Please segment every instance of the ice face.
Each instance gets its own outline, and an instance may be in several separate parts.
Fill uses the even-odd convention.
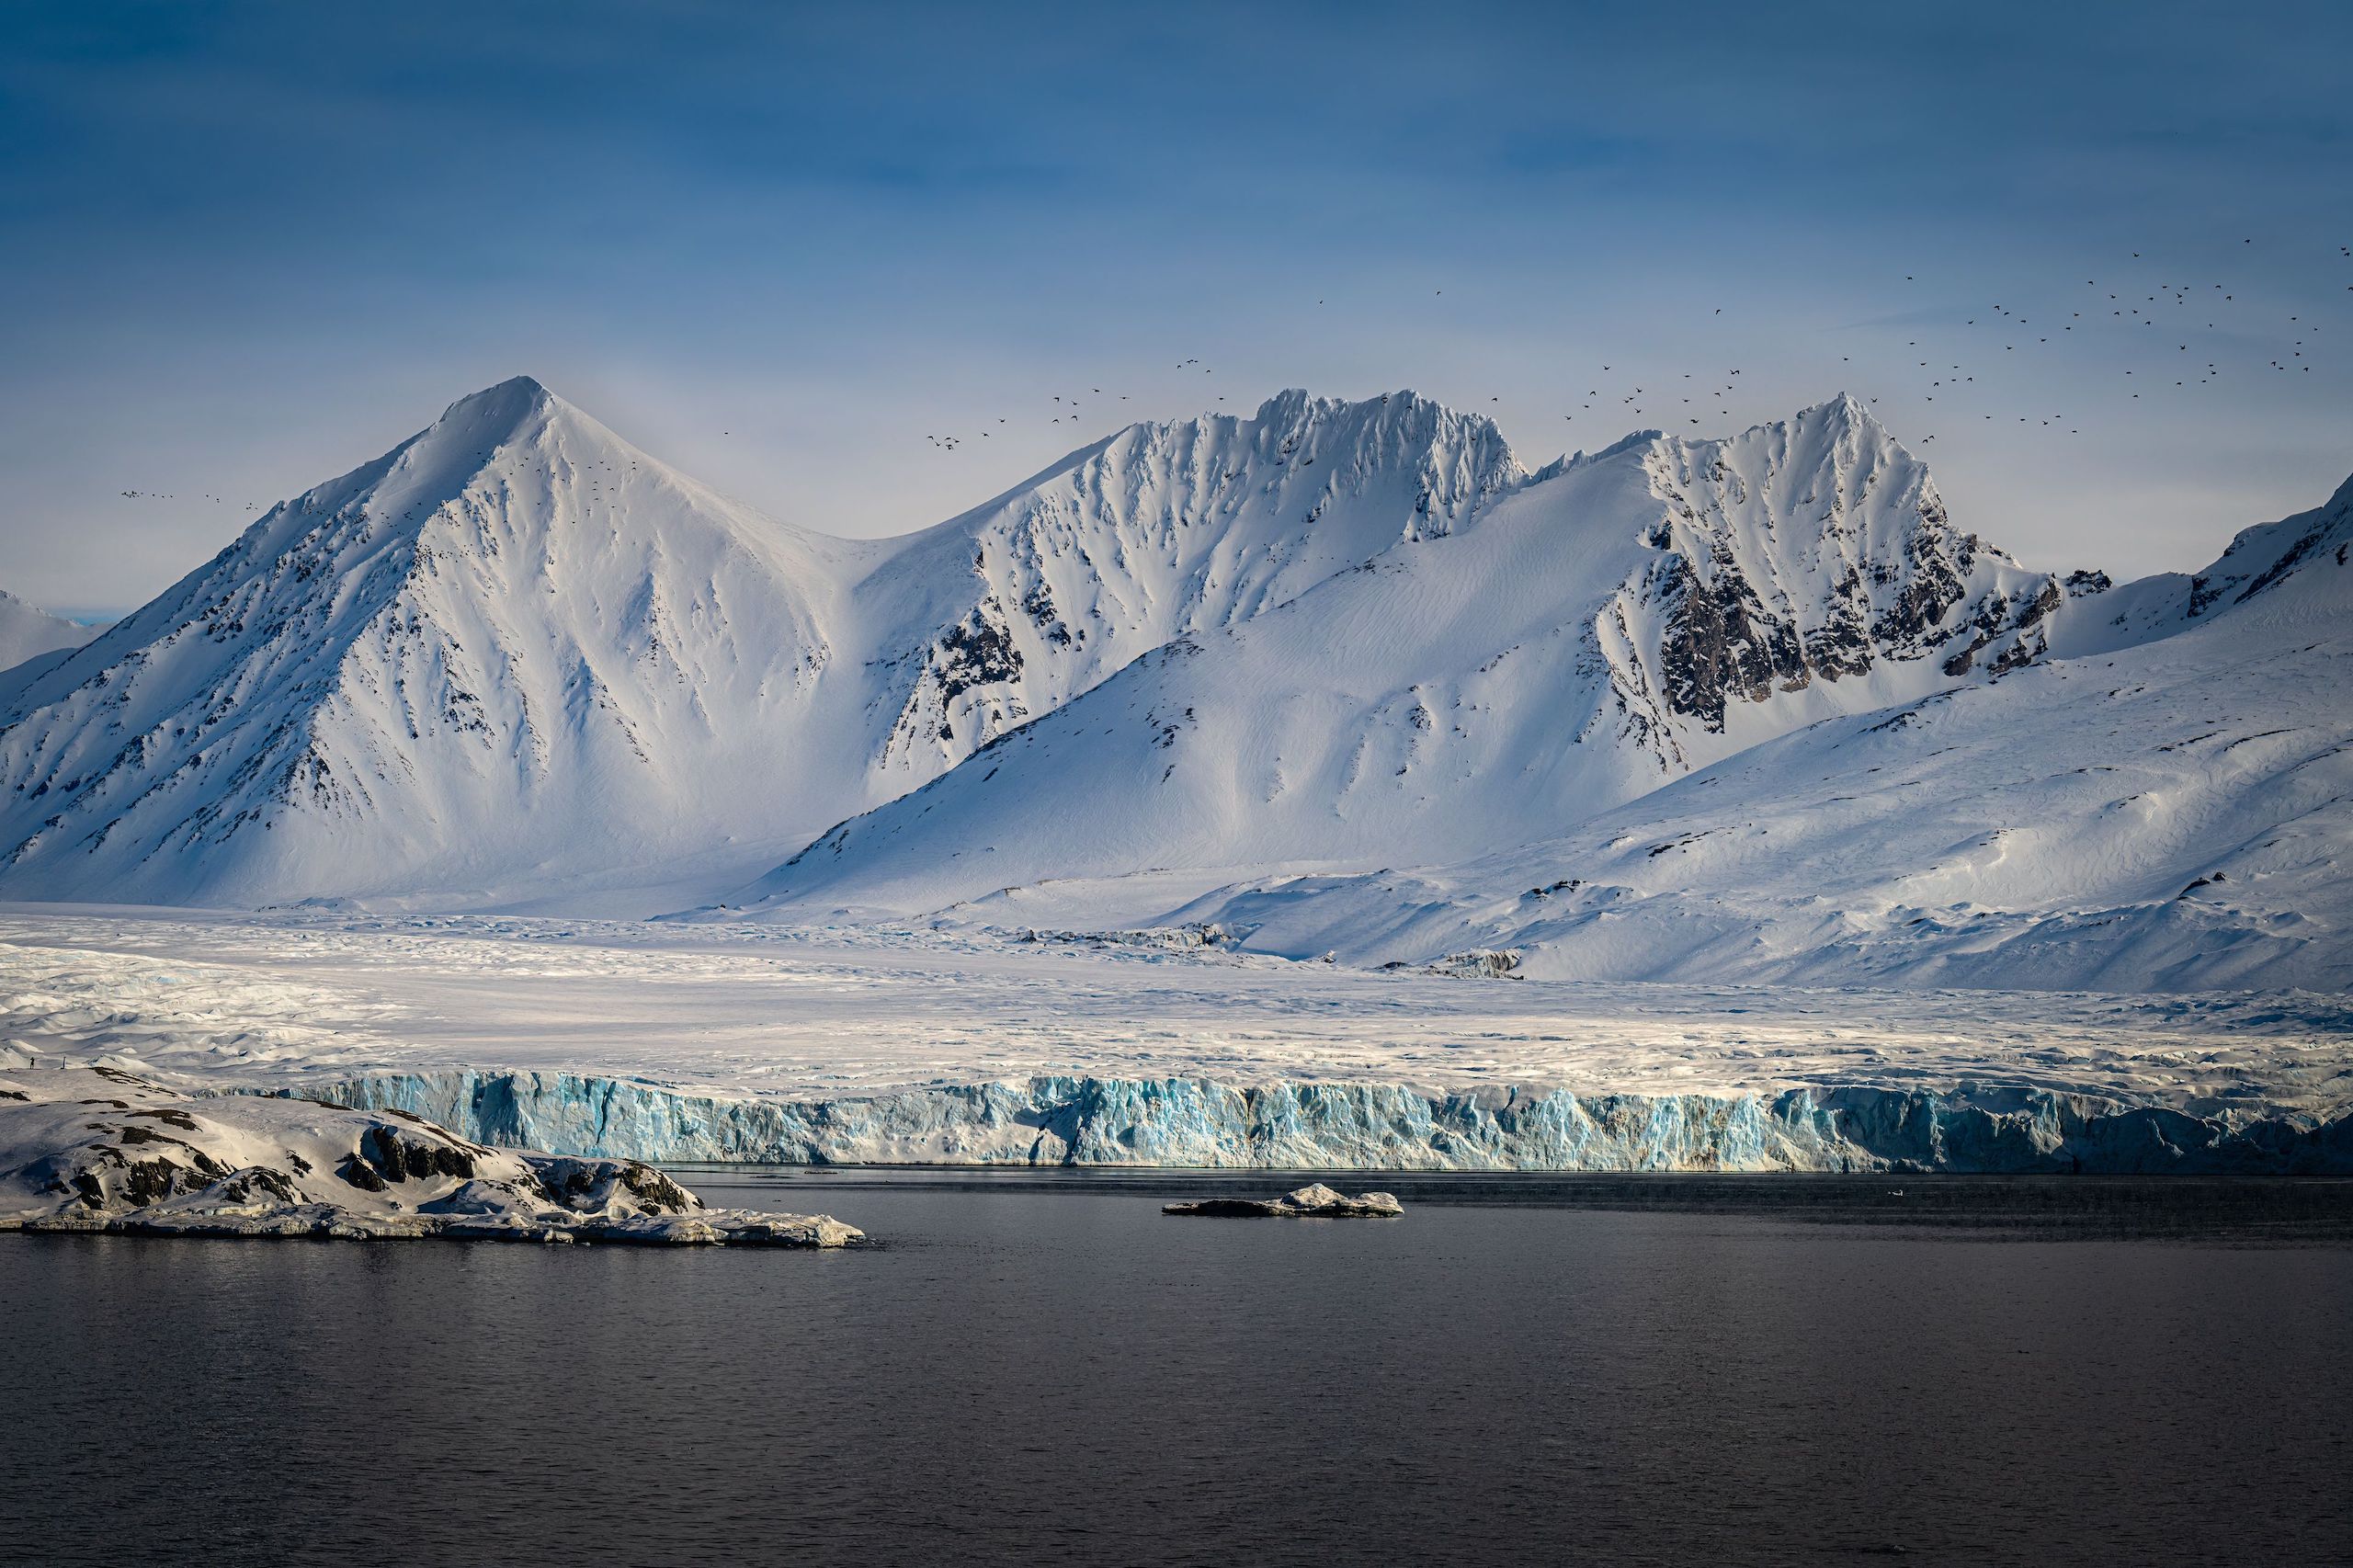
[[[560,1073],[449,1071],[372,1074],[303,1092],[362,1108],[410,1110],[487,1143],[642,1160],[818,1164],[1133,1165],[1272,1168],[1602,1171],[1862,1171],[1886,1169],[1977,1172],[2353,1171],[2353,1120],[2278,1117],[2242,1123],[2086,1096],[2023,1090],[1979,1098],[1862,1086],[1753,1096],[1597,1096],[1506,1089],[1443,1093],[1404,1085],[1285,1081],[1241,1086],[1201,1078],[1134,1079],[1047,1075],[836,1099],[711,1097],[607,1077]]]

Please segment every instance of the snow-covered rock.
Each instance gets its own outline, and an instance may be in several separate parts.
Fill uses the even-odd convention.
[[[1293,1190],[1277,1199],[1265,1200],[1219,1198],[1164,1204],[1164,1213],[1190,1216],[1226,1217],[1387,1218],[1403,1215],[1403,1204],[1391,1193],[1370,1190],[1352,1198],[1319,1182]]]
[[[973,511],[904,541],[858,589],[875,627],[876,706],[892,716],[879,751],[891,795],[922,782],[1033,717],[1050,711],[1170,639],[1239,624],[1399,544],[1444,536],[1527,477],[1493,423],[1404,392],[1349,403],[1289,390],[1248,417],[1220,415],[1130,426]]]
[[[0,706],[0,881],[16,896],[234,903],[429,889],[462,898],[697,854],[775,819],[774,795],[805,775],[794,737],[829,651],[824,620],[848,546],[760,519],[639,453],[527,379],[470,396],[387,456],[270,510],[220,555]]]
[[[2158,618],[2138,587],[2115,590],[2125,606],[2094,625],[2063,628],[2101,651],[2040,659],[1996,682],[1969,684],[1883,711],[1824,722],[1735,756],[1570,830],[1449,866],[1317,879],[1264,877],[1158,913],[1165,920],[1217,920],[1246,949],[1372,963],[1425,962],[1470,947],[1518,949],[1524,974],[1558,978],[2159,991],[2293,986],[2336,993],[2353,985],[2353,707],[2344,696],[2353,667],[2352,482],[2322,509],[2245,533]]]
[[[0,1073],[0,1230],[341,1238],[443,1236],[460,1239],[840,1246],[859,1233],[830,1217],[710,1210],[661,1172],[637,1160],[564,1156],[484,1146],[402,1110],[357,1111],[301,1099],[199,1096],[113,1068],[16,1068]]]

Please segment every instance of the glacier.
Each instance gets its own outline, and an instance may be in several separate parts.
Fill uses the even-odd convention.
[[[0,906],[0,1067],[66,1064],[134,1074],[193,1095],[235,1093],[418,1115],[480,1143],[663,1162],[1191,1165],[1325,1169],[1606,1170],[2344,1171],[2353,1090],[2353,1001],[2311,991],[2179,994],[1564,983],[1289,961],[1198,939],[1063,942],[945,929],[692,924],[290,912],[263,915]]]
[[[2077,1095],[2001,1088],[1950,1093],[1856,1085],[1756,1096],[1597,1094],[1499,1086],[1452,1092],[1394,1084],[1280,1080],[1246,1085],[1199,1078],[1145,1079],[1051,1075],[838,1098],[729,1098],[578,1072],[453,1070],[369,1074],[280,1091],[362,1110],[412,1112],[483,1142],[580,1155],[672,1163],[1123,1165],[1290,1169],[1576,1172],[2353,1173],[2353,1116],[2205,1116]]]

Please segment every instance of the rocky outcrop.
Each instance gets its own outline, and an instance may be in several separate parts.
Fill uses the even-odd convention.
[[[659,1171],[631,1158],[558,1156],[478,1144],[401,1108],[361,1111],[301,1099],[194,1096],[127,1073],[103,1068],[12,1072],[0,1084],[0,1230],[102,1232],[140,1234],[337,1238],[438,1237],[516,1241],[841,1246],[860,1234],[830,1217],[711,1210]]]
[[[1494,424],[1404,392],[1351,403],[1288,391],[1245,417],[1221,415],[1127,427],[1026,485],[913,541],[906,560],[877,579],[923,581],[932,597],[912,624],[921,642],[892,651],[875,666],[887,701],[896,706],[880,767],[901,789],[919,783],[1089,688],[1156,646],[1247,620],[1398,544],[1447,536],[1484,504],[1515,489],[1527,477]]]
[[[1631,684],[1656,690],[1665,711],[1722,733],[1730,704],[1768,702],[1774,695],[1932,658],[1946,676],[1960,678],[1980,665],[1995,676],[2043,656],[2044,642],[2031,631],[2066,599],[2057,578],[2028,572],[2001,551],[1953,526],[1927,470],[1848,396],[1726,441],[1657,441],[1645,462],[1665,513],[1647,541],[1664,553],[1641,581],[1622,590],[1617,616],[1629,627],[1655,615],[1659,631],[1648,671],[1620,672]]]

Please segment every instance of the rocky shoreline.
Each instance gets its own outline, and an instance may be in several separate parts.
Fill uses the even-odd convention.
[[[101,1068],[12,1070],[0,1076],[0,1231],[295,1239],[439,1239],[835,1248],[862,1240],[862,1233],[830,1217],[713,1209],[642,1161],[489,1147],[404,1109],[359,1110],[306,1099],[194,1095],[124,1071]]]

